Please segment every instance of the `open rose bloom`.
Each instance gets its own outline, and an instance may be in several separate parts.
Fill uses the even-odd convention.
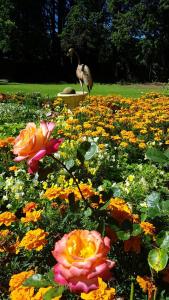
[[[54,267],[54,277],[56,282],[62,285],[67,285],[71,291],[76,292],[83,292],[87,293],[90,291],[97,289],[99,285],[98,280],[98,276],[104,280],[109,280],[112,276],[110,270],[116,263],[106,258],[110,248],[110,241],[108,237],[102,238],[100,234],[96,231],[80,230],[75,230],[67,234],[65,234],[62,239],[56,242],[54,251],[52,253],[55,258],[58,262]]]
[[[13,153],[19,156],[14,159],[16,161],[28,160],[27,161],[29,167],[28,171],[29,173],[33,173],[37,171],[38,167],[38,161],[44,157],[44,156],[49,155],[53,153],[58,151],[59,146],[62,141],[62,139],[50,139],[51,134],[55,126],[56,125],[52,122],[48,122],[42,121],[40,122],[40,126],[41,127],[37,128],[35,123],[28,123],[25,129],[21,130],[21,131],[19,135],[15,140],[14,142]]]

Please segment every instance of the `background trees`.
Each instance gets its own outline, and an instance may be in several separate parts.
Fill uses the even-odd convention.
[[[107,82],[122,81],[164,81],[168,80],[169,74],[169,62],[168,58],[169,48],[169,0],[85,0],[10,0],[0,0],[0,64],[1,72],[0,77],[7,76],[13,80],[52,81],[69,80],[73,80],[73,70],[65,54],[69,47],[75,47],[78,51],[81,57],[82,62],[89,64],[94,75],[95,80]]]

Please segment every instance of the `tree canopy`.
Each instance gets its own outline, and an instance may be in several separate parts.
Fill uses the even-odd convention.
[[[0,62],[4,65],[4,60],[22,64],[28,63],[34,71],[34,64],[39,64],[40,71],[45,64],[47,72],[50,70],[49,80],[67,80],[65,68],[70,68],[70,65],[65,55],[69,47],[74,47],[78,52],[83,62],[90,65],[94,74],[95,80],[112,82],[121,80],[132,81],[167,81],[169,76],[169,62],[168,58],[169,48],[169,0],[76,0],[0,0]],[[37,71],[37,79],[44,77],[39,76]]]

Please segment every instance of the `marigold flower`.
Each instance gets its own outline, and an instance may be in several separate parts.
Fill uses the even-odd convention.
[[[88,300],[111,300],[115,299],[115,289],[113,288],[107,288],[107,285],[99,276],[98,281],[99,285],[97,290],[92,291],[86,294],[87,293],[81,293],[81,299]]]
[[[146,144],[144,142],[140,142],[142,143],[139,143],[139,148],[141,149],[145,149],[146,148]]]
[[[139,236],[135,236],[133,237],[132,237],[128,240],[124,241],[124,251],[127,252],[134,252],[138,254],[141,252],[141,241]]]
[[[44,157],[44,156],[49,155],[53,153],[58,151],[58,150],[60,143],[61,145],[62,139],[50,139],[51,134],[55,126],[56,125],[52,122],[48,122],[50,123],[43,121],[40,122],[40,128],[37,128],[35,124],[33,123],[28,123],[25,129],[21,130],[21,131],[19,135],[15,140],[14,142],[13,153],[19,156],[15,158],[15,161],[21,161],[26,159],[29,167],[28,171],[29,173],[33,173],[37,171],[38,167],[38,161]]]
[[[148,300],[152,300],[152,298],[157,289],[153,282],[152,281],[148,276],[146,276],[140,277],[142,276],[137,276],[136,280],[138,283],[140,287],[145,293],[148,292]]]
[[[11,291],[12,291],[20,287],[21,287],[22,283],[28,278],[34,274],[34,271],[32,270],[28,271],[26,271],[16,274],[12,275],[12,276],[9,282],[10,290]]]
[[[12,291],[10,295],[10,299],[13,300],[31,300],[33,299],[34,291],[34,287],[26,287],[22,286],[24,287],[20,287]]]
[[[143,230],[145,234],[154,235],[155,234],[155,230],[156,230],[154,225],[148,222],[141,222],[140,225]]]
[[[7,137],[9,138],[1,139],[0,140],[0,148],[6,147],[9,145],[7,144],[12,144],[14,142],[15,138],[13,137]]]
[[[5,246],[6,238],[10,232],[7,228],[6,230],[1,230],[0,233],[0,252],[5,252]]]
[[[18,169],[18,167],[16,166],[11,166],[10,168],[9,166],[9,171],[17,171]]]
[[[43,297],[48,290],[52,288],[53,287],[48,286],[50,287],[42,288],[40,288],[36,294],[35,294],[33,298],[30,299],[32,300],[43,300],[44,298]],[[52,298],[52,300],[58,300],[62,297],[60,296]]]
[[[36,209],[37,205],[38,204],[34,202],[31,202],[27,203],[23,209],[23,213],[25,213],[29,211],[31,211],[35,209]]]
[[[60,196],[61,192],[62,192],[62,188],[60,187],[55,186],[55,187],[48,188],[44,194],[44,198],[46,198],[50,200],[52,200]]]
[[[15,222],[17,218],[16,217],[14,214],[15,213],[7,212],[9,211],[5,212],[1,214],[0,215],[0,225],[5,224],[3,225],[10,226],[12,222]]]
[[[87,293],[93,290],[98,288],[99,284],[98,281],[98,277],[100,277],[107,281],[111,276],[110,270],[116,263],[107,259],[107,255],[110,249],[110,241],[108,237],[102,238],[100,234],[96,231],[80,230],[75,230],[67,234],[65,234],[60,241],[56,242],[54,251],[52,253],[55,258],[58,262],[54,267],[54,275],[55,281],[62,285],[67,285],[71,291],[78,292],[83,292]]]
[[[128,219],[132,219],[132,214],[131,210],[128,205],[127,205],[123,199],[119,198],[112,198],[107,208],[111,213],[112,217],[119,222],[120,225],[124,220]]]
[[[33,210],[35,211],[30,211],[26,212],[26,217],[22,217],[21,220],[22,223],[33,222],[37,222],[41,217],[42,211],[44,210],[37,210],[39,211]]]
[[[28,231],[21,241],[19,245],[20,248],[23,247],[27,250],[31,250],[33,249],[37,251],[38,251],[42,250],[44,246],[45,246],[47,242],[46,238],[48,234],[48,233],[43,230],[39,228],[37,229]]]

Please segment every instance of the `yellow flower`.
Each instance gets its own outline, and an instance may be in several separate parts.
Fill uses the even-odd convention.
[[[60,194],[62,190],[62,188],[57,186],[53,186],[55,187],[48,188],[44,194],[44,198],[46,198],[50,200],[52,200],[60,196]]]
[[[20,287],[21,287],[22,283],[28,278],[34,274],[34,271],[32,270],[28,271],[26,271],[16,274],[12,276],[9,282],[10,290],[11,291],[12,291]]]
[[[140,225],[143,230],[145,234],[154,235],[155,233],[155,229],[154,225],[148,222],[141,222]]]
[[[112,217],[120,223],[127,219],[132,219],[132,214],[131,210],[128,205],[127,205],[123,199],[117,198],[112,198],[107,208],[111,213]]]
[[[39,228],[37,229],[28,231],[21,241],[19,245],[19,247],[23,247],[27,250],[31,250],[33,249],[37,251],[38,251],[42,250],[45,245],[46,245],[47,241],[45,238],[49,234],[43,230]]]
[[[146,148],[146,144],[144,142],[140,142],[142,143],[139,143],[139,148],[141,149],[145,149]]]
[[[16,221],[16,217],[13,213],[9,212],[5,212],[1,214],[0,215],[0,225],[5,224],[3,225],[10,226],[12,222]]]
[[[152,300],[153,295],[155,294],[157,289],[156,287],[150,278],[146,276],[140,277],[142,276],[137,276],[136,280],[138,283],[140,287],[145,293],[148,292],[148,300]]]
[[[10,168],[9,166],[9,171],[17,171],[19,168],[16,166],[11,166]]]
[[[119,146],[123,148],[124,148],[128,147],[128,143],[126,142],[121,142]]]
[[[34,294],[34,288],[32,287],[19,287],[19,288],[12,291],[10,295],[10,299],[13,300],[31,300],[34,298],[32,298]]]
[[[107,284],[101,279],[103,278],[98,278],[98,281],[99,285],[98,289],[90,292],[86,294],[87,293],[81,293],[81,299],[88,300],[111,300],[115,299],[115,289],[113,288],[107,288]]]
[[[35,211],[30,211],[26,212],[26,217],[21,218],[21,222],[23,223],[30,222],[36,222],[41,218],[41,214],[43,210],[37,210],[39,211],[33,210]]]
[[[50,286],[45,288],[40,288],[36,294],[37,295],[33,295],[35,296],[30,300],[43,300],[43,297],[47,291],[51,288],[53,287]],[[52,298],[52,300],[58,300],[62,297],[60,296]]]

